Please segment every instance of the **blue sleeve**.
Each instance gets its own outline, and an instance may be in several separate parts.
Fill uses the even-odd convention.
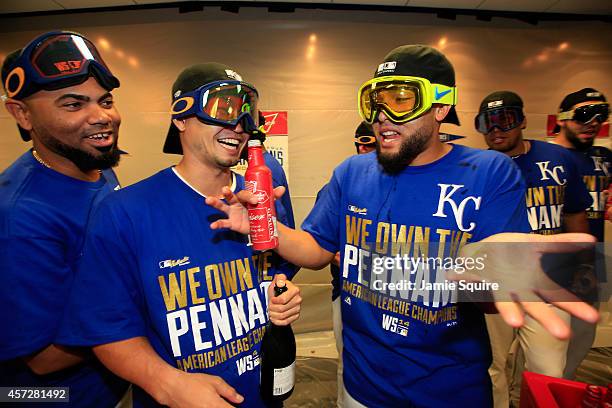
[[[133,221],[123,212],[121,207],[111,205],[118,203],[106,198],[95,213],[89,226],[82,257],[77,265],[77,271],[61,329],[56,343],[77,346],[92,346],[146,335],[145,321],[146,317],[144,302],[138,281],[138,266],[135,260],[137,253],[134,249],[132,226]]]
[[[497,152],[488,173],[488,177],[482,204],[479,214],[478,230],[474,236],[472,241],[478,241],[495,234],[505,232],[532,232],[528,222],[525,198],[526,186],[519,168],[511,159]]]
[[[305,220],[302,225],[302,229],[311,234],[321,247],[330,252],[335,253],[339,251],[340,239],[339,211],[341,207],[340,203],[341,198],[340,193],[339,170],[336,169],[329,183],[322,188],[317,195],[317,199],[313,208]]]
[[[44,348],[52,343],[60,323],[73,275],[71,266],[67,259],[66,244],[60,240],[46,237],[18,237],[9,235],[0,239],[0,360],[6,360],[31,354]],[[35,219],[30,219],[33,225],[41,226]]]
[[[569,213],[577,213],[585,210],[593,204],[593,200],[585,185],[577,167],[576,162],[572,156],[566,154],[568,171],[567,174],[567,182],[564,199],[564,212]]]

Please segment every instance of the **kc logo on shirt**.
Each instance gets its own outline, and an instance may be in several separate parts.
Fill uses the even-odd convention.
[[[436,217],[446,218],[447,216],[445,212],[445,204],[448,203],[452,211],[457,225],[460,230],[466,232],[472,231],[476,226],[474,222],[471,222],[468,228],[463,227],[463,214],[466,206],[471,200],[473,203],[475,211],[479,209],[481,203],[482,197],[468,196],[461,200],[458,206],[452,196],[460,189],[464,187],[464,185],[449,184],[437,184],[440,188],[440,193],[437,212],[432,215]]]
[[[596,171],[600,171],[604,173],[604,175],[608,176],[609,175],[608,166],[609,163],[606,162],[604,157],[598,156],[591,156],[592,161],[593,159],[594,165],[594,170]]]
[[[535,162],[541,173],[541,181],[548,180],[551,178],[559,185],[565,185],[567,181],[565,178],[561,179],[559,173],[565,173],[563,166],[560,165],[556,166],[551,170],[549,169],[550,161],[543,162]]]

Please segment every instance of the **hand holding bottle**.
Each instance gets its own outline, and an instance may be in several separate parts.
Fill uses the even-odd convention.
[[[254,194],[246,190],[242,190],[235,195],[228,186],[222,188],[223,199],[212,197],[207,197],[205,201],[207,205],[209,205],[225,213],[228,218],[215,221],[210,224],[211,229],[216,229],[227,228],[242,234],[250,234],[248,214],[246,206],[248,203],[253,204],[257,204],[258,200]],[[274,188],[274,193],[275,199],[280,198],[285,192],[285,188],[281,186]]]
[[[302,300],[299,287],[287,280],[285,274],[277,274],[268,289],[269,306],[268,306],[270,321],[277,326],[285,326],[290,324],[299,318],[300,311]],[[275,296],[274,291],[275,286],[281,287],[286,286],[287,290],[279,296]]]

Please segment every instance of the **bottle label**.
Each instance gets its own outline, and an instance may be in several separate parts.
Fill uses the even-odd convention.
[[[258,197],[259,201],[257,205],[248,207],[248,215],[250,227],[250,241],[253,245],[253,248],[257,250],[264,250],[273,248],[278,245],[278,234],[275,215],[273,209],[273,202],[267,192],[263,189],[258,188],[258,182],[253,180],[245,180],[245,189],[251,192]]]
[[[292,364],[287,367],[276,369],[274,369],[273,391],[273,395],[276,396],[283,395],[287,393],[294,387],[295,381],[295,360]]]

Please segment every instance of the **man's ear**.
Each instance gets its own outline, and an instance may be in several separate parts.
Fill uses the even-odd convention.
[[[12,115],[20,127],[27,131],[31,131],[33,126],[32,125],[30,117],[30,111],[27,105],[22,101],[10,98],[5,101],[5,106],[7,111]]]
[[[446,105],[438,104],[434,109],[436,122],[437,121],[441,123],[448,114],[451,108],[451,105]]]
[[[559,126],[559,128],[563,128],[565,120],[561,120],[557,119],[556,122],[557,126]]]
[[[527,124],[527,118],[525,117],[522,122],[521,125],[521,129],[525,129]]]
[[[186,128],[185,119],[173,119],[172,121],[175,126],[177,127],[180,132],[184,132]]]

